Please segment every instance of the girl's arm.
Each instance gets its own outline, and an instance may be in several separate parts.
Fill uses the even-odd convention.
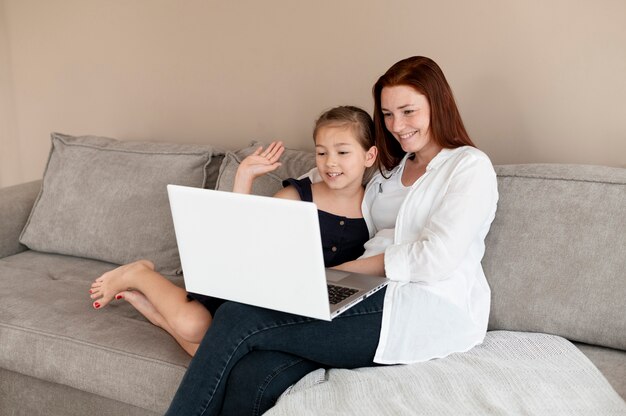
[[[264,150],[260,147],[252,154],[245,158],[238,167],[234,181],[233,192],[248,194],[251,193],[254,180],[258,177],[273,171],[282,164],[278,161],[285,149],[282,142],[273,142]]]

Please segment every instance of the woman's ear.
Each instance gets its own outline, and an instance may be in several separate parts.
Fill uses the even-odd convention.
[[[372,166],[375,162],[377,157],[378,151],[376,146],[372,146],[366,153],[365,164],[368,168]]]

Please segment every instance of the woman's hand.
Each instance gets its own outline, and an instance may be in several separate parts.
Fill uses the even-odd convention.
[[[233,192],[243,193],[247,194],[251,193],[253,181],[258,177],[273,171],[282,165],[278,161],[285,149],[283,143],[279,141],[272,142],[264,151],[261,146],[252,154],[245,158],[241,163],[237,170],[234,183]]]
[[[384,253],[383,253],[369,257],[361,258],[341,264],[331,268],[338,270],[346,271],[348,272],[365,274],[385,277]]]

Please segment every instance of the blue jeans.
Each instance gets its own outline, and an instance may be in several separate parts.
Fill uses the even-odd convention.
[[[282,391],[309,372],[317,368],[356,368],[376,365],[373,361],[379,338],[384,296],[384,288],[329,322],[323,321],[227,301],[218,309],[213,321],[193,359],[166,414],[171,416],[237,414],[261,414],[272,406]]]
[[[229,375],[222,407],[221,416],[261,415],[273,406],[282,393],[290,386],[307,374],[321,367],[318,363],[287,353],[275,351],[264,351],[256,350],[245,355],[233,368]]]

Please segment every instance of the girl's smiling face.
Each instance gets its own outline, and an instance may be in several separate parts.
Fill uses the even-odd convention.
[[[329,125],[319,129],[315,137],[316,151],[316,165],[323,180],[331,189],[339,190],[355,186],[361,186],[366,168],[371,167],[376,159],[376,148],[364,149],[355,136],[354,128],[347,126],[337,126]]]

